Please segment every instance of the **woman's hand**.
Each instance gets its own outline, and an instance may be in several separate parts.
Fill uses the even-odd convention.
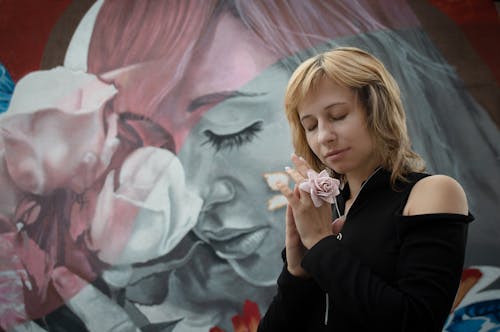
[[[312,200],[309,194],[299,189],[298,184],[305,180],[307,171],[310,167],[304,160],[293,154],[292,161],[296,168],[287,169],[287,173],[292,177],[296,184],[292,191],[287,185],[279,185],[278,187],[283,195],[287,198],[288,202],[286,225],[286,242],[287,258],[289,265],[289,270],[292,274],[296,273],[301,274],[303,270],[300,266],[300,262],[305,254],[305,251],[313,246],[320,240],[327,236],[332,234],[331,217],[332,219],[331,206],[328,204],[324,204],[318,208],[314,207]]]
[[[290,273],[295,276],[300,277],[308,277],[308,273],[301,267],[301,262],[306,252],[306,249],[301,240],[295,224],[293,213],[289,204],[286,211],[286,234],[285,241],[287,261],[287,268]]]

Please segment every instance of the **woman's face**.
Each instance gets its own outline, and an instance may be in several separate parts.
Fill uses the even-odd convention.
[[[307,143],[316,156],[327,166],[340,174],[353,175],[364,179],[379,165],[379,161],[374,150],[373,141],[367,127],[365,112],[352,89],[339,85],[328,79],[323,78],[316,87],[298,106],[299,118],[305,131]]]
[[[280,193],[271,189],[264,178],[265,173],[282,172],[287,164],[292,150],[288,125],[283,113],[283,95],[290,74],[277,65],[269,66],[277,60],[244,30],[234,18],[226,17],[219,24],[210,48],[186,77],[185,85],[190,94],[190,100],[214,100],[221,101],[204,113],[199,122],[190,132],[179,152],[179,157],[185,169],[188,187],[198,192],[204,202],[199,220],[194,230],[197,235],[211,246],[219,257],[225,259],[242,278],[254,285],[267,286],[274,284],[281,267],[280,251],[284,245],[284,208],[268,209],[269,200]],[[225,278],[211,275],[211,278]]]

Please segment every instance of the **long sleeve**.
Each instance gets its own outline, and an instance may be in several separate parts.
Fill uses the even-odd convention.
[[[302,266],[313,278],[321,289],[329,293],[338,310],[334,310],[337,314],[341,313],[342,317],[333,315],[332,320],[339,322],[356,322],[368,330],[401,331],[440,331],[451,308],[459,282],[463,265],[468,222],[474,219],[470,216],[451,214],[430,214],[415,216],[401,216],[397,218],[396,230],[399,243],[399,253],[396,260],[395,278],[390,282],[384,280],[374,273],[367,263],[361,260],[349,248],[332,236],[323,239],[308,251],[302,262]]]
[[[324,293],[319,287],[313,279],[309,278],[306,279],[293,276],[287,271],[286,260],[283,269],[277,281],[277,293],[273,299],[265,315],[261,320],[258,328],[258,332],[294,331],[306,331],[307,322],[311,320],[318,312],[317,308],[324,303]]]

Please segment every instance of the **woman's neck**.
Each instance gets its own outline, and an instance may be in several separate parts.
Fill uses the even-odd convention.
[[[349,184],[350,197],[349,198],[350,200],[355,198],[357,196],[363,185],[380,167],[379,166],[375,166],[364,172],[360,173],[349,173],[345,175],[347,183]]]

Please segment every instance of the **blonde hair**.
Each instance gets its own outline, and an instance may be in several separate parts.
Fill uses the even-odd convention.
[[[340,85],[353,89],[366,114],[367,126],[369,132],[374,141],[375,151],[380,158],[382,168],[391,171],[391,184],[395,184],[396,180],[406,180],[405,175],[410,172],[424,170],[424,161],[417,153],[412,150],[406,124],[406,118],[400,95],[400,90],[395,80],[380,61],[372,55],[360,49],[352,47],[340,47],[317,55],[305,61],[295,70],[290,79],[285,94],[285,111],[290,125],[293,143],[296,153],[304,158],[318,172],[326,167],[310,148],[307,142],[304,129],[300,121],[298,113],[298,106],[318,84],[322,79],[327,78]],[[334,173],[336,177],[340,176]]]

